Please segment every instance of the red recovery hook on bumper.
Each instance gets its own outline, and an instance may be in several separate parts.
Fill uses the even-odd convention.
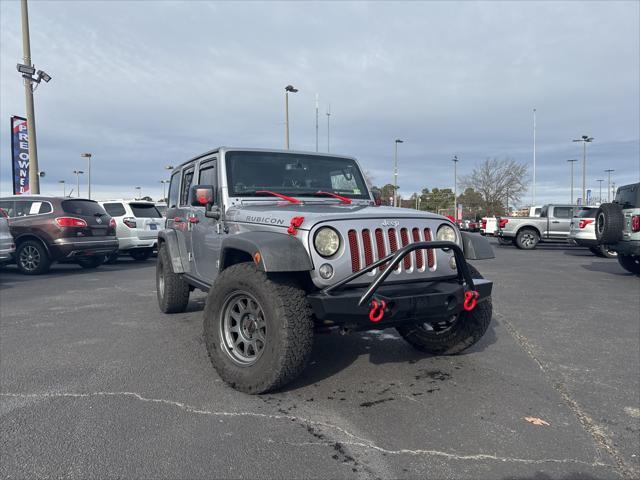
[[[474,290],[470,290],[465,292],[464,296],[464,300],[463,307],[465,311],[472,311],[476,307],[478,298],[479,296],[478,292]]]
[[[374,323],[376,323],[382,320],[384,316],[386,307],[386,303],[383,299],[379,302],[375,299],[373,299],[371,305],[369,313],[369,320]]]

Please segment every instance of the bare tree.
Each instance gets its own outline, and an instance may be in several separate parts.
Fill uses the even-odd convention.
[[[484,203],[484,208],[487,214],[502,214],[507,203],[517,203],[527,189],[527,166],[512,159],[487,158],[483,163],[475,168],[470,175],[462,177],[460,184],[465,188],[472,188],[481,195]]]

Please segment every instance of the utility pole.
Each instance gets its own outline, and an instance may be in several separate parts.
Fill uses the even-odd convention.
[[[90,153],[83,153],[79,156],[81,156],[81,158],[87,158],[88,164],[88,172],[87,170],[88,178],[88,198],[91,199],[91,160],[92,154]]]
[[[299,91],[291,85],[287,85],[285,88],[285,148],[289,151],[289,105],[288,96],[289,92],[295,93]]]
[[[30,194],[39,194],[40,192],[36,129],[35,124],[35,116],[33,94],[33,84],[30,76],[23,76],[25,90],[28,137],[29,165],[29,190]],[[33,68],[31,61],[30,39],[27,0],[21,0],[21,13],[22,29],[23,51],[23,59],[24,65]]]
[[[459,161],[457,156],[454,156],[452,160],[452,161],[454,165],[454,217],[457,221],[458,218],[457,211],[457,165],[458,161]]]
[[[394,159],[394,197],[393,206],[397,207],[398,201],[398,197],[397,193],[398,185],[398,144],[404,141],[400,139],[396,139],[394,143],[395,148]]]
[[[79,170],[74,170],[73,172],[76,176],[77,178],[77,182],[76,195],[79,199],[80,195],[80,187],[79,176],[84,173],[83,171]]]
[[[60,183],[63,185],[63,197],[66,197],[66,184],[65,180],[61,180],[57,182]]]
[[[570,159],[566,161],[569,162],[571,166],[571,176],[570,185],[571,183],[570,192],[570,204],[573,205],[574,203],[574,195],[573,197],[574,189],[574,163],[577,162],[577,159]]]
[[[533,177],[532,200],[532,207],[535,206],[536,200],[536,110],[534,107],[533,112]]]
[[[326,115],[327,117],[327,151],[329,154],[330,150],[330,118],[331,114],[330,109],[330,104],[328,104]]]
[[[316,152],[320,151],[319,150],[319,126],[318,122],[319,118],[319,97],[317,93],[316,92],[315,107],[315,122],[316,144]]]
[[[614,169],[608,169],[603,171],[608,174],[608,186],[607,190],[608,194],[608,202],[611,202],[611,173],[615,171]]]
[[[583,142],[583,157],[582,180],[582,204],[586,206],[586,147],[587,143],[591,143],[594,139],[594,138],[587,135],[583,135],[580,139],[574,139],[573,142]]]

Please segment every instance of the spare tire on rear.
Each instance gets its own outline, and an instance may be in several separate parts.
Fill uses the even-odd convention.
[[[622,233],[624,225],[624,216],[619,205],[614,203],[605,203],[600,206],[596,214],[596,223],[595,227],[596,237],[599,244],[614,244],[618,242],[622,239]]]

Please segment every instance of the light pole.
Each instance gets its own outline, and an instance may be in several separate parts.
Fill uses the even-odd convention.
[[[570,204],[573,205],[574,203],[574,195],[573,197],[574,189],[574,163],[577,162],[577,159],[570,159],[566,161],[569,162],[571,166],[571,178],[570,185],[571,183],[570,192],[570,197],[571,199]]]
[[[452,161],[454,165],[454,217],[457,221],[458,218],[457,211],[457,165],[458,161],[459,161],[457,156],[452,157]]]
[[[163,201],[167,200],[166,199],[166,193],[165,184],[171,182],[168,180],[162,180],[158,181],[162,184],[163,192]]]
[[[295,93],[299,91],[291,85],[287,85],[285,88],[285,146],[288,151],[289,147],[289,105],[288,96],[290,92]]]
[[[61,183],[63,186],[63,197],[66,197],[66,184],[65,180],[59,180],[58,183]]]
[[[400,139],[396,139],[394,143],[395,148],[394,159],[394,199],[393,206],[397,206],[397,200],[398,194],[397,196],[398,182],[398,144],[404,141]]]
[[[138,186],[136,186],[135,189],[136,190],[138,191],[138,197],[137,195],[136,199],[141,199],[142,197],[142,187]]]
[[[582,204],[586,206],[586,147],[587,143],[591,143],[594,139],[594,138],[587,135],[583,135],[580,139],[574,139],[573,142],[583,142],[583,157],[582,180]]]
[[[92,154],[90,153],[84,153],[80,154],[81,158],[87,158],[88,170],[87,169],[88,179],[88,198],[91,199],[91,160]]]
[[[37,143],[33,94],[35,89],[33,84],[39,85],[43,79],[47,84],[52,78],[42,70],[37,71],[31,62],[30,40],[28,14],[27,0],[21,0],[21,18],[23,49],[23,64],[17,64],[17,71],[21,73],[24,80],[26,107],[29,162],[29,193],[34,194],[40,194],[38,157],[37,152]]]
[[[316,152],[318,152],[319,146],[319,127],[318,123],[319,117],[319,97],[317,93],[316,92],[315,105],[315,122],[316,144]]]
[[[532,200],[532,206],[535,206],[536,198],[536,110],[534,107],[533,112],[533,177]]]
[[[608,194],[608,202],[611,202],[611,173],[615,171],[614,169],[607,169],[603,171],[608,174],[608,186],[607,190]]]
[[[77,177],[77,181],[76,194],[79,199],[80,196],[80,187],[79,176],[82,174],[84,174],[84,172],[80,170],[74,170],[73,172],[76,176]]]
[[[603,179],[598,179],[597,182],[599,182],[599,202],[601,205],[602,201],[602,182],[605,180]]]
[[[172,165],[168,165],[164,167],[166,168],[165,169],[169,171],[173,170],[175,167]]]
[[[330,109],[330,104],[328,104],[327,109],[326,115],[327,117],[327,151],[329,154],[330,150],[330,118],[331,114]]]

